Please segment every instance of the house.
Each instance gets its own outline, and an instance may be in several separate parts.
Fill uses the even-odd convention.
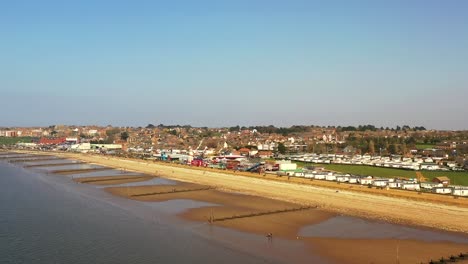
[[[250,152],[250,149],[246,148],[242,148],[238,150],[240,154],[240,155],[245,156],[249,156]]]
[[[262,158],[271,158],[273,156],[273,152],[268,150],[259,150],[257,154],[256,155],[257,157]]]
[[[38,144],[45,145],[55,145],[62,144],[66,142],[66,138],[65,137],[57,138],[47,138],[41,137],[38,143]]]
[[[441,177],[435,177],[432,181],[432,182],[444,184],[442,185],[447,186],[450,184],[450,179],[448,177],[444,176],[439,176]]]

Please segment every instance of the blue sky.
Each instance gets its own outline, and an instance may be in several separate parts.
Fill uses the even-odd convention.
[[[468,129],[468,5],[467,1],[273,1],[20,1],[0,1],[0,83],[1,99],[0,126],[44,126],[54,124],[87,124],[144,126],[148,124],[188,124],[199,126],[267,125],[288,126],[296,124],[333,125],[373,124],[377,126],[416,125],[439,129]]]

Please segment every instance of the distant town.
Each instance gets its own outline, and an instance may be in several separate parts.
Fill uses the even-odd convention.
[[[79,126],[53,125],[46,127],[14,128],[1,128],[0,133],[0,147],[6,149],[26,149],[94,153],[150,159],[196,166],[263,173],[275,173],[279,175],[353,183],[385,188],[398,188],[414,190],[427,189],[437,193],[447,193],[468,196],[468,176],[464,177],[468,168],[468,131],[450,131],[428,130],[423,127],[398,126],[394,128],[378,128],[372,125],[355,126],[294,126],[287,128],[280,128],[273,126],[264,126],[212,128],[204,127],[157,125],[149,124],[145,127]],[[382,177],[385,173],[378,175],[371,175],[373,171],[358,170],[362,173],[355,173],[357,166],[362,167],[377,167],[402,170],[401,177]],[[417,171],[410,175],[404,171]],[[340,165],[350,165],[347,167],[332,167]],[[429,172],[441,172],[435,174]]]

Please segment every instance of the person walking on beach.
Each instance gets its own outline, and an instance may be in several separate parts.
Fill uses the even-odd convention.
[[[273,241],[272,240],[272,236],[273,237],[272,233],[268,233],[267,236],[269,242]]]

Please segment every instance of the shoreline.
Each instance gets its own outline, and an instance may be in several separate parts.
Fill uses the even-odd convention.
[[[133,160],[107,156],[54,153],[58,156],[81,160],[91,164],[103,165],[107,167],[143,173],[144,175],[126,179],[126,175],[91,177],[82,178],[85,182],[91,180],[90,184],[97,184],[111,180],[122,183],[128,180],[140,180],[144,177],[159,177],[179,181],[176,185],[163,184],[155,185],[105,187],[106,192],[128,199],[151,202],[160,202],[179,199],[203,202],[205,205],[185,210],[175,215],[189,221],[207,222],[214,211],[215,218],[228,220],[215,221],[213,225],[263,237],[273,231],[275,238],[298,242],[302,244],[307,252],[321,256],[338,263],[395,263],[394,252],[401,244],[400,261],[418,263],[422,261],[444,257],[468,251],[467,242],[452,242],[436,239],[432,241],[418,240],[413,238],[399,239],[390,237],[374,238],[350,238],[338,236],[334,237],[300,235],[300,230],[305,227],[319,225],[340,214],[344,211],[346,215],[386,222],[421,227],[428,230],[458,231],[453,229],[454,225],[463,227],[464,222],[451,222],[450,217],[458,212],[466,213],[467,209],[463,207],[441,205],[363,193],[340,191],[310,185],[276,181],[237,174],[220,173],[206,169],[175,166],[138,160]],[[412,209],[424,205],[429,206],[418,210],[430,208],[431,212],[439,214],[448,209],[446,218],[420,224],[408,224],[404,218],[397,221],[388,221],[400,210]],[[298,208],[297,204],[312,207],[284,213],[267,214],[268,212],[283,211]],[[428,214],[403,214],[399,213],[405,217],[413,215],[413,219],[426,220]],[[442,220],[448,224],[437,229],[430,225]],[[394,205],[382,211],[377,209],[390,204]],[[457,234],[466,237],[466,230]],[[241,216],[232,220],[229,216]],[[315,205],[321,206],[316,210]],[[211,189],[204,189],[207,185]],[[381,215],[384,211],[388,215]],[[366,210],[372,212],[366,214]]]
[[[84,154],[53,152],[56,156],[71,158],[94,164],[116,168],[123,168],[127,171],[131,171],[151,175],[161,176],[165,178],[189,183],[212,186],[222,191],[233,192],[270,198],[281,201],[289,202],[304,206],[319,206],[323,210],[334,213],[393,223],[453,232],[468,234],[468,207],[452,205],[393,197],[372,193],[362,192],[358,189],[368,189],[356,187],[354,191],[327,188],[322,186],[314,185],[316,181],[305,184],[271,180],[260,177],[251,177],[235,173],[212,171],[211,169],[187,167],[169,164],[109,156],[104,156]],[[452,199],[460,202],[468,204],[468,199]],[[43,152],[26,151],[22,153],[38,154]],[[335,183],[337,187],[344,185]]]

